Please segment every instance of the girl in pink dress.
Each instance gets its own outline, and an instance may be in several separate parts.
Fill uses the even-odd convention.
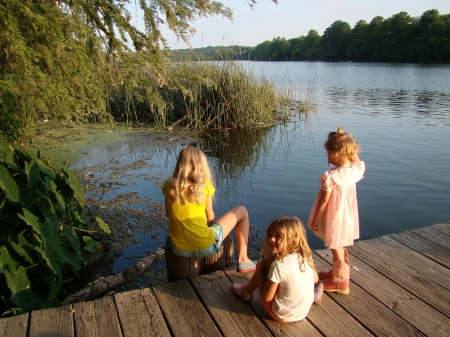
[[[335,166],[319,177],[321,186],[311,210],[307,226],[319,237],[323,240],[326,247],[330,248],[333,256],[332,270],[318,273],[324,286],[324,291],[335,292],[345,295],[349,294],[350,264],[345,246],[353,245],[354,240],[359,239],[359,227],[358,210],[356,194],[356,182],[362,179],[365,169],[365,163],[358,158],[360,147],[353,137],[340,126],[337,131],[329,133],[328,138],[324,145],[327,152],[329,166]]]

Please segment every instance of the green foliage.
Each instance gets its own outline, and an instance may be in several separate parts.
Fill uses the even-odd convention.
[[[82,248],[92,252],[97,244],[93,238],[78,234],[86,232],[86,220],[83,214],[85,200],[81,185],[67,167],[58,172],[40,158],[40,154],[31,155],[19,146],[10,146],[4,137],[0,135],[0,284],[2,296],[7,305],[7,313],[21,312],[58,305],[58,294],[61,288],[64,273],[70,272],[76,275],[83,263]],[[99,227],[110,236],[111,232],[107,224],[98,218]]]
[[[163,88],[160,92],[164,99],[168,103],[164,111],[167,122],[179,124],[192,128],[237,129],[258,127],[272,125],[278,121],[286,118],[283,109],[280,109],[282,99],[284,95],[276,89],[275,85],[262,77],[257,76],[249,69],[245,69],[243,62],[223,61],[211,61],[187,60],[172,64],[172,70],[176,75],[180,84],[174,88],[168,87]]]
[[[352,29],[347,22],[339,20],[332,23],[321,36],[314,30],[310,30],[307,35],[287,40],[278,36],[271,41],[266,41],[253,47],[237,47],[244,52],[232,59],[246,59],[258,61],[312,61],[316,60],[333,61],[386,62],[407,62],[450,63],[450,14],[440,15],[438,10],[432,9],[423,13],[419,21],[403,11],[386,19],[380,16],[375,16],[369,24],[363,20],[358,21]],[[203,55],[207,59],[211,59],[211,51],[219,49],[216,46],[191,50],[172,51],[174,55],[187,54]],[[229,49],[236,50],[236,46],[230,46]]]
[[[139,102],[143,108],[162,104],[156,88],[146,86],[146,82],[129,83],[126,89],[121,88],[123,81],[116,81],[124,71],[129,75],[143,68],[148,70],[148,75],[161,81],[172,74],[166,70],[166,58],[160,49],[167,47],[160,26],[166,24],[180,39],[187,41],[194,30],[190,23],[198,17],[217,15],[232,18],[232,10],[216,1],[196,1],[186,0],[174,1],[158,0],[154,1],[140,0],[134,3],[140,7],[145,32],[135,27],[130,13],[127,9],[128,0],[70,0],[48,1],[5,0],[0,2],[0,97],[0,132],[11,141],[25,137],[25,129],[36,121],[48,119],[58,120],[106,122],[112,120],[110,112],[125,118],[129,117],[129,103]],[[125,106],[125,112],[114,110]]]

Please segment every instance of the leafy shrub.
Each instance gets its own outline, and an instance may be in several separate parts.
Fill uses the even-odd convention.
[[[58,294],[61,289],[64,272],[73,272],[76,276],[83,263],[82,249],[92,251],[97,244],[90,234],[94,231],[87,229],[87,220],[83,214],[85,199],[81,185],[70,170],[65,167],[58,171],[40,157],[40,152],[33,156],[19,146],[10,146],[6,139],[0,135],[0,286],[2,298],[6,308],[4,314],[14,314],[35,309],[52,307],[59,305]],[[96,218],[99,227],[110,236],[110,229],[100,218]]]

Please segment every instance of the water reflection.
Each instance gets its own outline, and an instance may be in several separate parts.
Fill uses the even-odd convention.
[[[192,143],[190,136],[171,147],[168,135],[166,147],[153,147],[149,136],[143,134],[129,134],[120,141],[107,146],[93,149],[75,165],[85,166],[106,161],[108,168],[98,173],[100,182],[115,182],[111,174],[116,170],[127,171],[124,180],[131,183],[126,186],[115,185],[114,191],[88,196],[109,199],[121,194],[136,192],[143,198],[152,198],[154,203],[125,205],[154,213],[155,203],[163,203],[160,184],[172,173],[180,148],[189,145],[198,146],[207,154],[215,179],[217,189],[215,211],[219,216],[240,203],[248,208],[252,225],[263,231],[271,220],[280,215],[297,216],[305,222],[318,189],[318,176],[328,169],[323,143],[328,132],[336,130],[340,124],[353,134],[362,147],[361,157],[366,163],[366,177],[357,185],[360,211],[361,238],[365,239],[450,220],[450,179],[446,162],[450,155],[448,143],[450,128],[450,90],[442,89],[441,80],[445,70],[450,77],[450,67],[432,68],[432,75],[426,75],[425,68],[403,65],[397,69],[396,76],[406,73],[412,84],[394,86],[387,75],[394,67],[377,65],[375,69],[369,65],[356,67],[366,75],[363,80],[358,78],[345,79],[347,68],[333,69],[342,65],[317,65],[309,69],[302,66],[309,76],[316,76],[318,85],[311,100],[318,102],[319,110],[305,115],[296,113],[289,122],[271,127],[245,131],[209,132]],[[136,261],[125,258],[137,251],[154,250],[162,245],[157,235],[164,236],[164,224],[159,224],[148,233],[136,232],[144,242],[134,243],[124,254],[116,259],[115,272],[120,271]],[[427,77],[426,85],[419,89],[417,80],[410,79],[417,74],[421,76],[437,76],[435,82]],[[308,238],[313,248],[323,248],[322,242],[310,234]],[[369,74],[382,71],[371,83]],[[393,78],[391,73],[391,80],[397,83],[406,83],[405,79],[401,80]],[[380,78],[386,79],[384,85]]]

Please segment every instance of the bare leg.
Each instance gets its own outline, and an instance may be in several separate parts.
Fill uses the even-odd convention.
[[[340,247],[336,249],[331,249],[331,250],[333,257],[333,261],[343,261],[344,263],[344,248],[342,247]]]
[[[252,277],[249,282],[245,285],[244,285],[242,289],[247,292],[250,293],[254,292],[259,285],[259,277],[260,279],[259,273],[262,269],[262,272],[264,272],[264,263],[262,259],[259,259],[256,266],[256,270],[252,276]]]
[[[273,259],[266,258],[261,263],[263,268],[262,268],[256,272],[254,272],[258,274],[259,282],[259,291],[261,295],[263,292],[263,290],[267,281],[268,273],[270,269],[270,265],[272,264],[273,260]]]
[[[217,223],[221,225],[223,229],[223,236],[225,237],[236,227],[236,236],[238,255],[238,262],[248,262],[252,261],[248,257],[247,252],[248,248],[249,226],[249,217],[248,212],[245,207],[241,206],[237,206],[225,214],[217,220]]]

